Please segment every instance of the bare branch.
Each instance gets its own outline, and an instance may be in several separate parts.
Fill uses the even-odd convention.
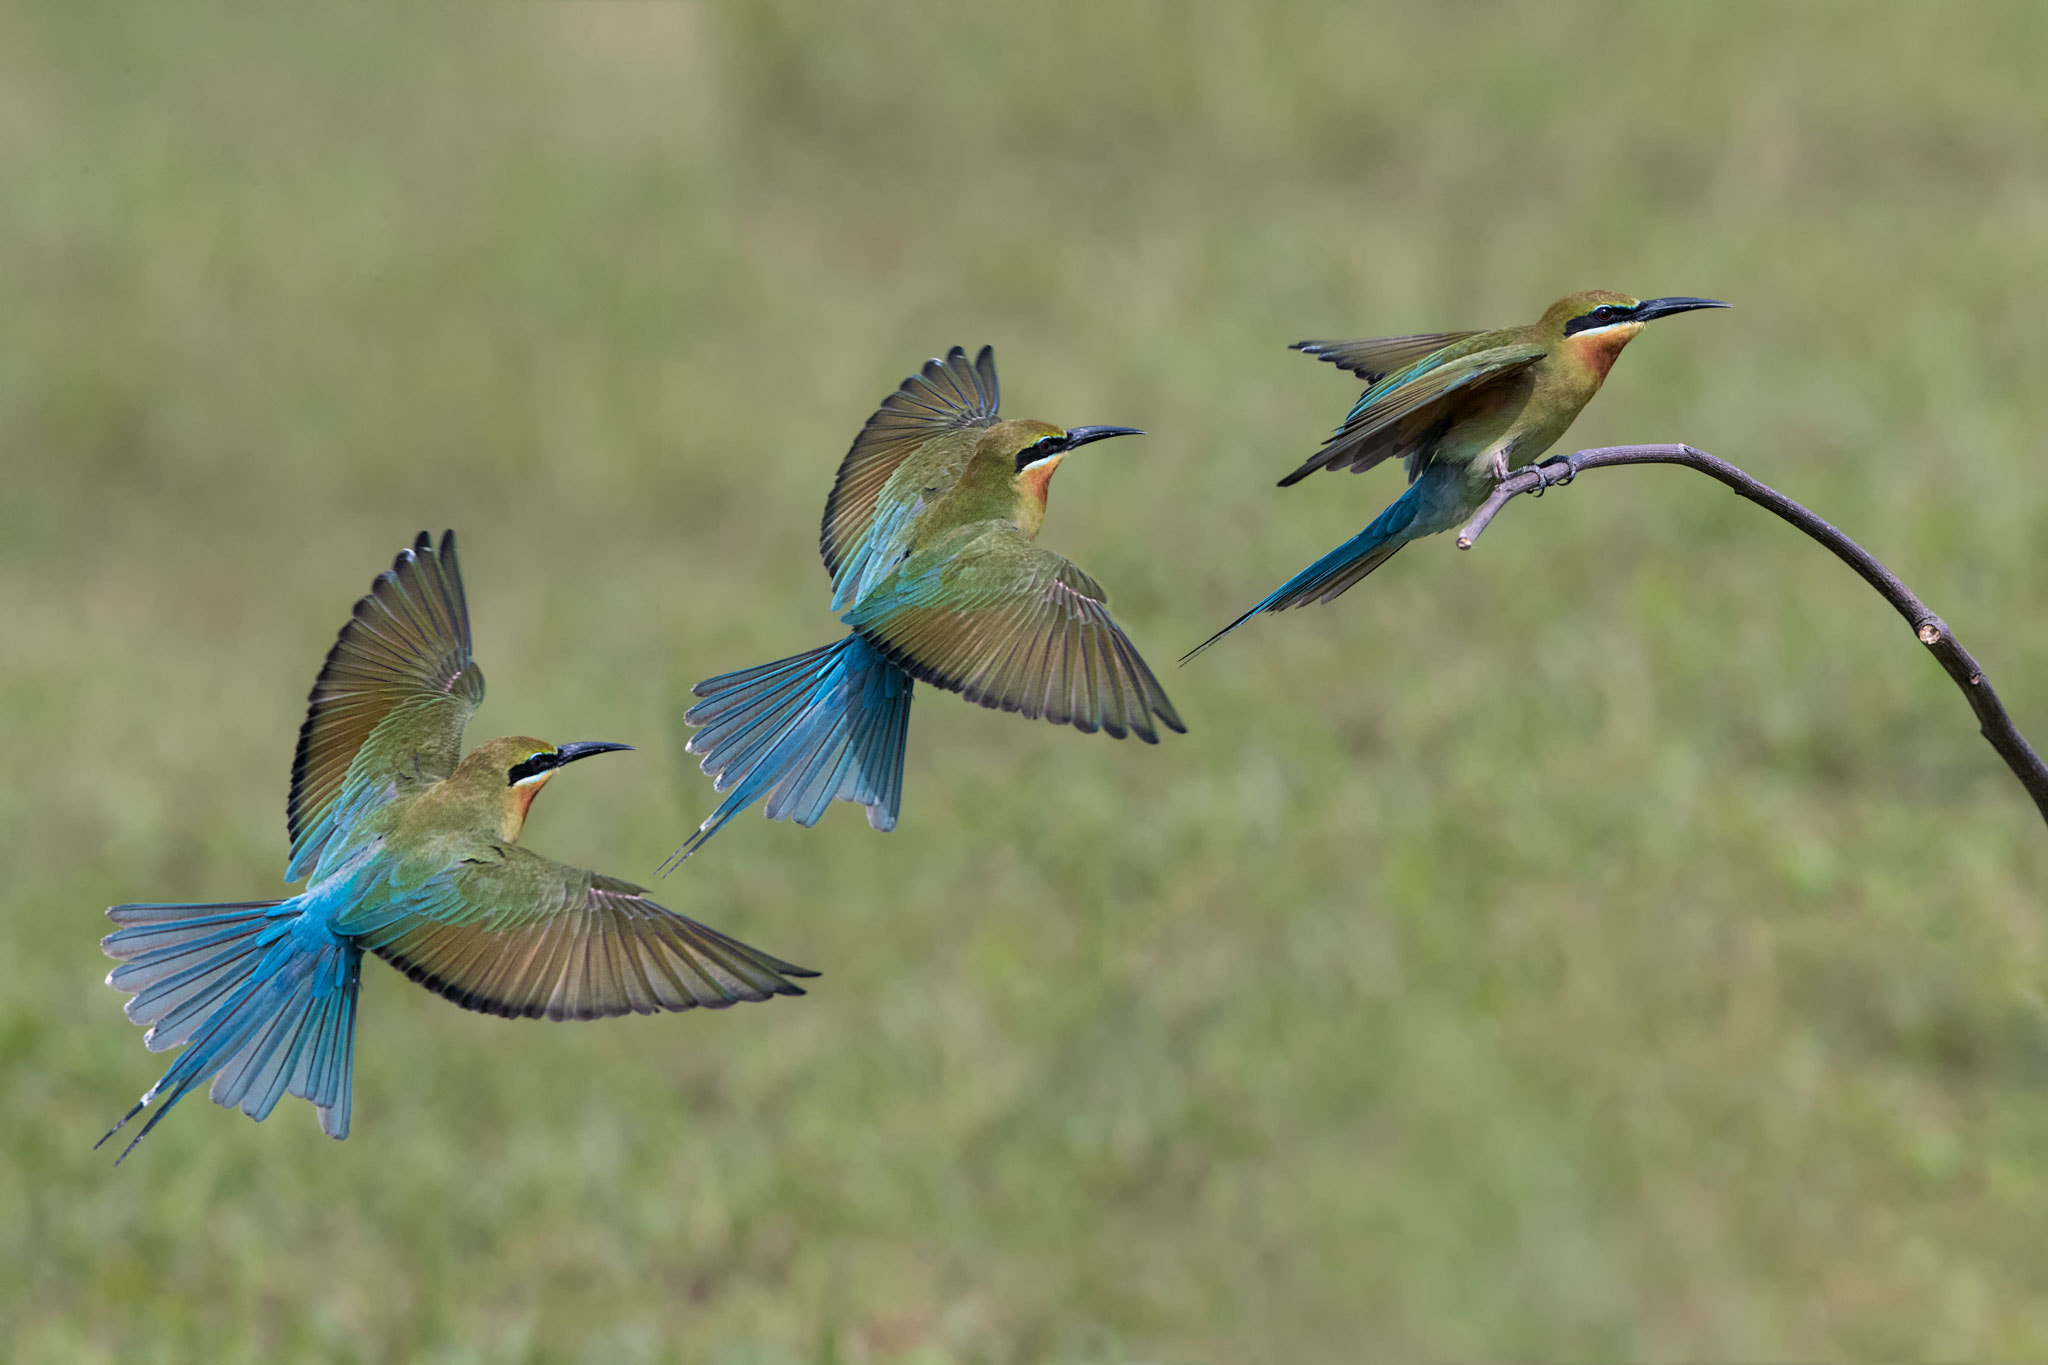
[[[1591,448],[1518,469],[1501,483],[1458,534],[1458,548],[1469,549],[1503,507],[1516,496],[1570,483],[1583,470],[1620,465],[1671,464],[1701,472],[1795,526],[1853,569],[1897,611],[1962,692],[1979,721],[1982,734],[2032,796],[2044,819],[2048,821],[2048,767],[2014,724],[1981,668],[1941,619],[1874,557],[1828,521],[1725,461],[1686,445],[1642,445]]]

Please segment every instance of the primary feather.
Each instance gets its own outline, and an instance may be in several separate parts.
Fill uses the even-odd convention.
[[[993,349],[984,345],[972,361],[956,346],[902,382],[867,421],[841,463],[821,524],[820,549],[833,583],[832,606],[854,633],[838,644],[701,682],[686,721],[704,729],[689,744],[726,798],[674,855],[687,858],[746,806],[767,797],[766,816],[813,824],[834,798],[860,802],[876,829],[893,828],[899,808],[904,744],[913,680],[956,692],[980,704],[1095,732],[1156,742],[1159,728],[1185,729],[1161,686],[1108,612],[1106,593],[1068,560],[1033,544],[1044,520],[1047,484],[1068,450],[1129,428],[1065,428],[1041,422],[1003,419]]]
[[[816,975],[658,905],[635,885],[547,859],[516,844],[534,795],[565,762],[626,746],[596,743],[557,746],[518,735],[485,742],[459,758],[463,727],[483,695],[452,531],[437,546],[423,533],[357,604],[314,684],[294,761],[288,812],[291,878],[309,876],[305,890],[283,901],[204,905],[135,904],[113,907],[104,951],[121,962],[107,982],[131,994],[129,1017],[151,1027],[147,1047],[185,1049],[114,1131],[153,1102],[157,1107],[122,1156],[192,1089],[212,1078],[211,1098],[261,1120],[287,1092],[311,1100],[331,1136],[345,1136],[350,1125],[353,1034],[360,961],[367,950],[463,1007],[504,1015],[580,1020],[624,1013],[714,1008],[803,992],[789,978]]]

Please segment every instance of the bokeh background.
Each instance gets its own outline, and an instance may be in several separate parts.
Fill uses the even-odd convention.
[[[2048,7],[2013,3],[1367,5],[1064,0],[1021,5],[598,4],[366,9],[49,5],[0,13],[0,1314],[14,1359],[845,1362],[2038,1357],[2048,1353],[2048,838],[1947,681],[1878,599],[1813,545],[1693,474],[1623,470],[1511,509],[1472,554],[1427,541],[1334,606],[1259,621],[1184,671],[1172,659],[1392,498],[1397,472],[1273,488],[1346,409],[1352,381],[1282,349],[1296,338],[1502,325],[1580,287],[1720,296],[1738,307],[1653,326],[1569,439],[1687,440],[1740,462],[1857,534],[1956,625],[2036,738],[2048,738],[2047,421]],[[1097,576],[1192,725],[1155,749],[1027,723],[921,693],[901,828],[879,837],[847,806],[809,832],[747,816],[660,888],[674,906],[826,973],[807,999],[705,1015],[555,1027],[475,1017],[366,966],[353,1138],[332,1144],[297,1100],[260,1127],[194,1099],[117,1171],[90,1144],[160,1070],[100,979],[107,903],[278,895],[285,777],[304,693],[351,602],[418,528],[459,527],[489,699],[473,730],[638,743],[555,784],[527,833],[542,851],[643,880],[714,799],[680,749],[688,683],[832,638],[814,528],[837,459],[875,402],[930,353],[993,342],[1012,414],[1149,429],[1068,463],[1045,537]]]

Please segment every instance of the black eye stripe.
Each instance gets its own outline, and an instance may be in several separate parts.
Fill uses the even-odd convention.
[[[1629,318],[1641,305],[1603,304],[1569,321],[1565,328],[1565,335],[1569,336],[1578,332],[1608,325]]]
[[[536,754],[512,767],[508,772],[508,786],[517,784],[523,780],[551,770],[560,764],[559,754],[554,752],[544,752]]]
[[[1067,445],[1067,437],[1062,433],[1047,436],[1021,450],[1016,457],[1016,470],[1021,473],[1028,465],[1058,453]]]

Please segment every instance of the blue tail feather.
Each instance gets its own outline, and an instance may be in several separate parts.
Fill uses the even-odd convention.
[[[1258,614],[1334,599],[1381,565],[1414,536],[1413,525],[1420,509],[1423,484],[1414,484],[1354,537],[1342,543],[1279,587],[1274,592],[1186,654],[1179,661],[1185,663]]]
[[[361,951],[312,916],[302,899],[228,904],[145,904],[118,906],[107,912],[122,928],[103,939],[103,950],[123,963],[108,976],[110,986],[134,992],[126,1010],[135,1022],[152,1024],[145,1045],[158,1051],[184,1044],[185,1049],[137,1104],[99,1142],[104,1143],[146,1107],[158,1106],[120,1154],[123,1159],[187,1093],[212,1077],[211,1098],[261,1121],[287,1091],[316,1104],[324,1131],[339,1138],[348,1132],[353,1025]]]
[[[839,641],[789,658],[708,679],[693,689],[703,699],[684,716],[687,723],[701,727],[688,746],[727,797],[671,859],[669,867],[692,854],[734,816],[765,797],[764,815],[812,826],[837,798],[865,805],[871,825],[881,831],[894,828],[900,807],[903,758],[914,681],[856,634]]]

